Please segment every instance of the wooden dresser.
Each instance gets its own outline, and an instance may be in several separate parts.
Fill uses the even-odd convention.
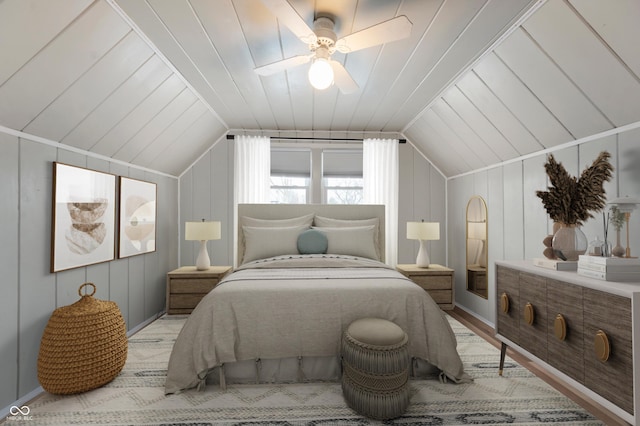
[[[437,264],[431,264],[428,269],[419,267],[414,264],[401,264],[396,266],[397,270],[427,291],[434,300],[443,310],[451,310],[455,307],[454,278],[454,270]]]
[[[172,271],[167,274],[166,305],[166,310],[168,314],[190,314],[204,296],[212,290],[227,273],[231,270],[231,266],[212,266],[208,270],[198,271],[195,266],[185,266]]]
[[[497,297],[496,336],[502,343],[500,375],[507,346],[523,354],[554,373],[622,418],[634,425],[640,425],[640,416],[635,415],[640,406],[640,283],[620,283],[597,280],[581,276],[574,272],[562,272],[538,267],[527,261],[498,261],[496,265]]]

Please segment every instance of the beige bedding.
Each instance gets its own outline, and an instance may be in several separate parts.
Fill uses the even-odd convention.
[[[441,310],[425,291],[396,271],[377,261],[346,256],[318,255],[295,255],[248,263],[228,276],[206,296],[191,314],[176,341],[169,362],[165,391],[168,394],[195,387],[202,383],[212,369],[226,363],[246,360],[333,356],[339,356],[341,336],[348,325],[356,319],[366,317],[385,318],[399,325],[409,336],[409,352],[412,357],[425,360],[438,368],[450,379],[456,382],[468,380],[457,351],[455,336]]]

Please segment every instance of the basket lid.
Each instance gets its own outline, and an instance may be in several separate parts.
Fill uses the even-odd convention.
[[[70,305],[57,308],[52,315],[59,317],[68,317],[91,316],[114,310],[115,309],[119,310],[116,303],[111,301],[105,301],[93,298],[96,291],[96,285],[90,282],[86,282],[79,287],[78,294],[82,297],[78,301]],[[89,286],[93,287],[91,293],[88,293],[86,289]],[[83,288],[85,292],[83,295]]]

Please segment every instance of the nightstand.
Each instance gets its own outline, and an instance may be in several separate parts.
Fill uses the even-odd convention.
[[[399,272],[406,276],[429,293],[436,303],[444,310],[453,310],[455,303],[454,270],[437,264],[430,264],[429,268],[423,268],[419,267],[414,264],[401,264],[396,267]]]
[[[210,292],[219,282],[232,268],[229,266],[213,266],[206,270],[201,271],[197,270],[195,266],[185,266],[172,271],[167,274],[166,306],[167,314],[189,314],[206,294]]]

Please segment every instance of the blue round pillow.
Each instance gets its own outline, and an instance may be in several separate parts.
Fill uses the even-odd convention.
[[[327,252],[328,246],[328,239],[324,233],[315,229],[310,229],[303,232],[298,236],[297,243],[298,252],[301,254],[323,254]]]

